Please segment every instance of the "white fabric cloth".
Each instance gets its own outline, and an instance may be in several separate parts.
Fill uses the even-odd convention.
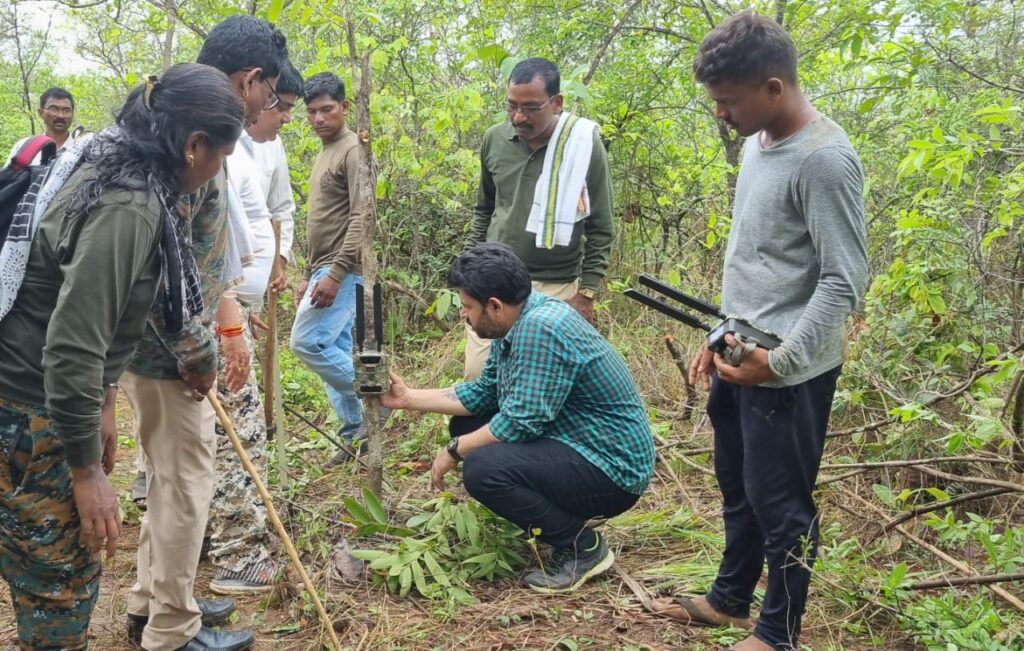
[[[256,165],[257,178],[265,196],[272,220],[281,223],[281,239],[280,252],[290,263],[293,259],[291,251],[294,239],[294,215],[296,208],[290,181],[290,173],[283,143],[280,137],[266,143],[257,143],[244,131],[239,142],[241,146],[235,150],[244,149]]]
[[[0,243],[0,320],[7,315],[13,305],[23,281],[33,239],[43,214],[51,201],[77,166],[84,150],[94,135],[90,133],[74,141],[68,140],[69,146],[64,149],[65,154],[56,159],[52,164],[37,191],[34,205],[30,217],[23,221],[16,213],[6,240]],[[30,199],[29,194],[35,189],[31,186],[23,199]],[[20,146],[16,144],[15,153]]]
[[[527,223],[526,231],[536,234],[536,247],[549,250],[556,246],[566,246],[570,244],[575,224],[590,215],[590,202],[586,184],[586,179],[593,147],[593,133],[599,127],[596,122],[563,112],[560,117],[546,149],[541,173],[536,184],[533,202]]]
[[[252,197],[253,192],[258,191],[258,187],[251,174],[242,169],[234,169],[240,165],[230,157],[225,162],[227,180],[225,187],[227,198],[228,225],[227,254],[223,278],[226,288],[233,288],[244,282],[245,268],[254,262],[257,248],[247,212],[247,206],[259,203],[263,199]]]
[[[246,216],[254,248],[252,263],[243,269],[244,280],[233,289],[240,300],[248,306],[260,306],[266,291],[272,270],[274,250],[274,237],[271,222],[271,215],[260,179],[260,172],[255,162],[251,157],[247,148],[240,143],[228,160],[228,167],[233,179],[233,183],[238,190],[238,198]]]

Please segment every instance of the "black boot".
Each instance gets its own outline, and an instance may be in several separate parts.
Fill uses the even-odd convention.
[[[197,604],[202,615],[202,626],[217,626],[225,623],[236,610],[235,601],[229,599],[197,599]],[[128,640],[141,647],[143,631],[148,622],[148,615],[135,615],[129,613],[127,617]]]

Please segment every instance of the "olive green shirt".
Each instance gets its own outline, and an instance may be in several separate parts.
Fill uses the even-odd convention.
[[[81,466],[99,462],[102,455],[99,428],[106,385],[119,379],[143,333],[149,309],[157,292],[161,273],[159,247],[161,208],[156,194],[116,189],[105,191],[87,215],[68,213],[68,201],[93,168],[87,163],[66,182],[43,216],[31,248],[24,281],[11,311],[0,323],[0,398],[46,408],[64,445],[64,453],[70,466]]]
[[[309,245],[309,262],[306,272],[307,279],[317,269],[330,265],[328,276],[339,282],[349,273],[362,274],[361,257],[362,218],[359,187],[359,142],[355,133],[343,127],[336,139],[324,145],[314,164],[310,178],[306,227]]]
[[[182,211],[189,215],[192,252],[199,271],[204,307],[203,314],[194,316],[176,333],[169,332],[164,321],[165,308],[163,292],[159,293],[153,303],[145,332],[128,369],[135,374],[156,379],[173,380],[181,379],[182,373],[202,375],[217,369],[217,342],[212,326],[225,285],[224,280],[227,252],[228,227],[225,191],[226,178],[223,168],[207,185],[182,205]]]
[[[485,241],[495,241],[509,245],[526,265],[532,280],[554,282],[570,282],[579,278],[581,287],[599,290],[607,273],[611,248],[614,235],[611,178],[606,150],[596,130],[586,181],[591,207],[591,215],[575,225],[570,244],[549,249],[537,248],[535,234],[526,230],[537,182],[543,166],[546,145],[533,152],[526,141],[519,138],[510,122],[490,127],[485,134],[481,150],[481,176],[474,221],[466,248]]]

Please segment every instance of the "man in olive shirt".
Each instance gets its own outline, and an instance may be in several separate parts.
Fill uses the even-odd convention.
[[[339,436],[358,447],[365,436],[362,430],[362,404],[353,388],[352,332],[355,316],[355,286],[362,282],[360,251],[362,228],[358,173],[359,145],[357,135],[346,128],[345,121],[349,105],[342,80],[332,73],[327,72],[314,75],[305,82],[304,95],[309,121],[324,145],[314,164],[309,184],[307,227],[309,251],[306,279],[301,282],[296,293],[297,311],[291,335],[291,350],[322,378],[329,398],[341,424]],[[342,449],[332,460],[331,464],[343,461],[351,455]]]
[[[553,62],[542,58],[528,58],[515,65],[509,80],[506,105],[509,121],[492,127],[486,132],[481,150],[481,180],[472,228],[466,249],[485,241],[495,241],[509,245],[526,265],[535,289],[547,295],[566,300],[589,321],[593,321],[593,301],[604,282],[614,233],[610,173],[607,154],[596,128],[593,133],[593,145],[586,175],[586,191],[589,196],[589,216],[575,223],[568,246],[545,248],[537,246],[535,235],[527,227],[538,179],[541,175],[548,146],[563,111],[559,70]],[[479,337],[467,326],[466,378],[478,377],[489,352],[490,341]]]

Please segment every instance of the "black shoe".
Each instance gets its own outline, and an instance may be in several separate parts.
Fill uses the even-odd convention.
[[[578,552],[573,548],[556,549],[545,566],[528,574],[523,580],[523,585],[541,593],[550,594],[564,593],[574,591],[588,580],[605,572],[613,565],[615,559],[602,536],[595,531],[597,541],[591,549]]]
[[[253,645],[255,639],[252,630],[215,630],[204,626],[186,645],[179,647],[178,651],[245,651]]]
[[[201,613],[203,626],[217,626],[226,623],[236,609],[235,602],[231,599],[197,599],[197,604]],[[128,639],[136,645],[141,646],[143,631],[148,622],[148,616],[129,614],[127,618]]]

